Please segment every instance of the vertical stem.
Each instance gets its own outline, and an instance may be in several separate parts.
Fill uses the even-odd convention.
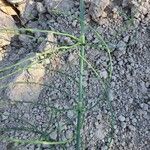
[[[84,66],[84,62],[83,57],[84,59],[85,45],[84,47],[85,40],[84,25],[84,1],[82,0],[80,0],[80,24],[81,30],[80,37],[81,41],[80,54],[81,58],[80,56],[80,70],[79,85],[79,101],[78,101],[77,120],[76,141],[76,150],[80,150],[81,148],[81,130],[82,126],[83,110],[83,101],[84,103],[83,94],[83,76]]]

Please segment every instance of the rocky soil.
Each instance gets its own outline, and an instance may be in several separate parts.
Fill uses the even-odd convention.
[[[74,41],[67,37],[55,35],[51,33],[22,31],[15,33],[0,33],[0,113],[1,129],[0,133],[2,137],[12,137],[29,140],[32,139],[43,139],[55,141],[64,141],[71,138],[75,134],[76,116],[76,111],[69,110],[75,107],[78,99],[78,87],[79,67],[78,48],[74,48],[70,51],[59,54],[54,53],[57,47],[64,45],[68,46],[74,44]],[[86,13],[85,17],[86,21],[90,26],[86,26],[86,58],[96,69],[101,76],[103,80],[108,78],[109,74],[108,69],[109,59],[102,41],[98,40],[94,31],[97,31],[103,38],[110,48],[113,62],[113,72],[111,84],[110,97],[112,104],[114,116],[114,130],[113,139],[110,149],[115,150],[150,150],[149,140],[150,134],[149,130],[150,122],[149,116],[150,98],[150,0],[85,0],[86,8]],[[43,30],[51,30],[65,32],[78,36],[80,32],[80,24],[77,18],[79,14],[79,0],[21,0],[8,0],[11,8],[15,9],[16,15],[8,13],[0,9],[0,28],[31,28]],[[85,65],[84,77],[85,99],[85,103],[88,108],[94,107],[86,112],[82,131],[83,149],[88,150],[106,150],[108,147],[108,141],[111,136],[110,133],[111,126],[110,120],[112,112],[106,97],[103,95],[102,86],[94,75],[93,71],[89,66]],[[11,142],[2,142],[0,144],[0,150],[37,150],[41,149],[46,150],[66,149],[71,150],[75,150],[75,140],[63,146],[52,146],[25,144],[15,144]],[[53,55],[46,53],[50,48]],[[4,68],[13,65],[11,68],[4,69]],[[20,131],[14,131],[17,127]],[[26,131],[27,127],[30,132]],[[45,136],[46,132],[50,133]]]

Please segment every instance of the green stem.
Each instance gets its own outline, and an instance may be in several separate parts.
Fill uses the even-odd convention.
[[[109,68],[109,81],[111,79],[113,70],[112,59],[111,55],[111,51],[107,44],[100,34],[99,34],[97,30],[95,29],[85,21],[83,20],[80,19],[82,18],[79,18],[75,16],[76,17],[72,17],[74,18],[81,22],[82,23],[90,28],[95,34],[99,40],[100,42],[101,40],[105,47],[106,52],[107,51],[109,58],[109,63],[110,61]],[[68,14],[61,11],[57,11],[57,13],[62,14],[66,16]],[[54,12],[56,12],[56,10],[51,10]],[[89,45],[87,42],[86,45]]]
[[[80,70],[79,85],[79,99],[78,103],[77,116],[77,122],[76,143],[77,141],[76,146],[76,150],[80,150],[81,148],[81,133],[82,123],[83,111],[82,107],[83,109],[83,100],[84,102],[83,95],[83,77],[84,65],[84,61],[83,59],[85,55],[84,52],[85,54],[85,47],[84,45],[85,41],[84,20],[84,1],[82,0],[80,0],[80,18],[81,22],[80,20],[81,31],[80,38],[81,42],[80,55],[83,57],[80,57]]]
[[[78,41],[80,40],[76,37],[68,33],[60,32],[45,30],[36,29],[28,28],[21,28],[19,29],[15,28],[17,29],[13,28],[0,28],[0,31],[5,33],[7,29],[7,33],[9,30],[9,32],[14,33],[20,31],[29,31],[35,33],[36,32],[47,33],[51,33],[55,35],[58,35],[70,37],[72,39],[76,41]]]
[[[23,140],[12,138],[0,138],[1,142],[2,140],[5,141],[12,142],[26,144],[36,144],[51,145],[59,145],[68,143],[72,141],[72,139],[71,139],[64,141],[57,141],[55,142],[47,141],[35,140],[37,139],[33,140]]]
[[[38,56],[42,56],[42,54],[47,54],[45,53],[49,54],[48,53],[52,55],[50,56],[54,56],[54,54],[55,54],[62,51],[62,53],[64,49],[65,50],[77,47],[77,46],[81,44],[79,42],[75,44],[70,46],[64,46],[58,47],[56,52],[50,52],[52,53],[48,52],[52,49],[49,49],[45,52],[39,54]],[[32,65],[37,64],[36,60],[35,62],[33,62],[26,67],[23,67],[18,69],[13,72],[2,77],[0,77],[0,81],[1,80],[5,79],[11,76],[16,74],[17,73],[30,68],[32,67],[30,66],[34,66]],[[26,59],[26,60],[20,62],[5,68],[2,70],[0,70],[0,73],[7,70],[12,68],[13,67],[17,66],[21,64],[27,60],[27,61],[31,60],[30,61],[34,60],[32,59],[37,57],[35,55],[34,57]],[[0,86],[0,89],[4,88],[2,87],[4,86]]]
[[[0,73],[8,70],[13,68],[14,67],[15,67],[27,62],[28,61],[32,61],[37,58],[37,55],[39,57],[45,54],[47,54],[52,53],[52,51],[51,53],[52,48],[48,49],[47,48],[44,52],[40,53],[38,53],[38,54],[34,56],[35,55],[28,57],[30,58],[24,59],[24,60],[9,66],[2,69],[0,69]],[[56,53],[63,49],[70,49],[75,48],[81,44],[78,42],[70,46],[63,46],[56,48],[56,51],[54,52],[53,53]],[[0,79],[1,81],[1,77]]]

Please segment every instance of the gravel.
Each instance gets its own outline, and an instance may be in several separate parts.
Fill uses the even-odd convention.
[[[83,122],[82,137],[84,149],[102,149],[104,150],[108,148],[108,135],[111,136],[111,115],[113,110],[114,116],[114,137],[111,146],[112,150],[149,150],[149,127],[150,83],[150,71],[149,67],[150,61],[150,32],[149,28],[150,12],[149,14],[150,5],[149,1],[129,0],[118,1],[90,0],[86,0],[86,20],[100,35],[106,42],[111,50],[113,65],[113,72],[111,84],[111,90],[108,89],[108,95],[103,94],[102,84],[99,83],[92,70],[91,66],[85,65],[85,71],[83,75],[84,83],[83,81],[85,97],[84,95],[85,104],[88,108],[94,107],[85,113],[85,119]],[[19,63],[28,58],[36,56],[37,64],[33,70],[22,70],[0,81],[0,85],[7,85],[9,86],[0,91],[0,98],[5,105],[0,106],[0,119],[1,123],[0,128],[7,127],[27,127],[31,128],[30,124],[40,131],[47,130],[51,138],[61,141],[71,138],[76,128],[76,109],[67,111],[65,109],[75,107],[78,100],[78,94],[79,60],[78,56],[79,48],[75,48],[68,52],[56,55],[50,59],[51,55],[47,53],[40,55],[50,49],[53,54],[59,45],[63,46],[64,44],[68,46],[74,44],[74,41],[67,37],[44,33],[21,32],[20,34],[8,39],[10,41],[1,42],[5,45],[0,45],[0,69],[18,62]],[[21,13],[21,18],[25,27],[30,28],[61,31],[79,36],[79,21],[73,17],[74,14],[79,15],[79,2],[71,0],[58,1],[48,0],[29,0]],[[109,58],[106,52],[106,48],[102,41],[99,41],[91,28],[86,28],[86,42],[88,43],[85,54],[87,59],[102,78],[104,80],[108,79],[108,72]],[[5,137],[17,137],[31,140],[34,138],[39,139],[40,134],[31,133],[23,131],[9,132],[2,132]],[[33,62],[31,61],[27,62],[0,73],[0,78],[16,70],[19,66],[24,67]],[[32,145],[18,145],[17,149],[37,149],[41,147]],[[58,14],[52,11],[53,8],[66,11],[68,15]],[[75,149],[75,141],[65,145],[65,149]],[[62,149],[62,146],[52,146],[48,147],[41,145],[44,149]],[[0,142],[0,149],[5,150],[10,144]],[[12,86],[16,81],[24,81],[29,84],[15,84]],[[31,101],[34,103],[25,103],[13,102],[16,100],[21,101],[23,100],[27,102]],[[41,83],[38,85],[30,84],[29,82]],[[110,100],[112,103],[112,109],[110,106]],[[47,60],[42,62],[43,57]],[[53,107],[57,107],[56,111]],[[48,86],[41,86],[45,84]],[[19,121],[22,119],[26,121]],[[15,149],[17,147],[11,146]]]

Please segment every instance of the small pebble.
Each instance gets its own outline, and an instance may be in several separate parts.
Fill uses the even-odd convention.
[[[117,118],[122,122],[126,121],[125,120],[125,117],[122,115],[121,115]]]
[[[102,78],[106,79],[108,76],[108,74],[106,70],[101,70],[100,74]]]
[[[46,10],[42,3],[41,2],[37,2],[36,5],[37,10],[39,13],[43,13],[47,11]]]

